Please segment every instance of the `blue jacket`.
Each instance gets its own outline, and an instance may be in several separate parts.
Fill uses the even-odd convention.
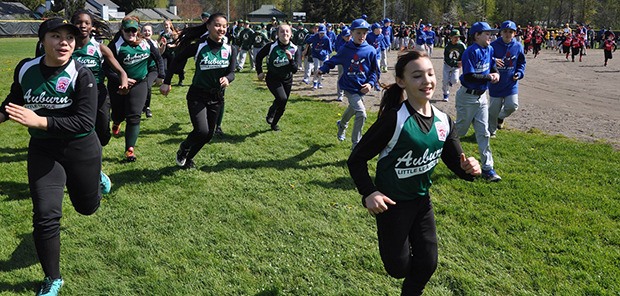
[[[358,46],[351,40],[341,47],[338,53],[325,62],[320,69],[320,72],[327,73],[337,65],[342,65],[344,72],[338,80],[338,84],[341,89],[352,93],[356,93],[360,95],[365,95],[360,92],[363,84],[368,83],[375,86],[377,79],[378,69],[376,53],[376,49],[366,42]]]
[[[340,49],[346,42],[343,38],[342,33],[337,36],[334,48],[335,51],[339,51]]]
[[[366,42],[370,45],[376,49],[378,60],[381,56],[381,51],[387,47],[385,43],[385,39],[383,34],[376,35],[372,32],[369,32],[366,37]]]
[[[495,67],[495,60],[492,58],[494,50],[492,46],[482,47],[476,43],[474,43],[466,49],[462,56],[462,74],[460,77],[460,81],[463,86],[469,89],[480,90],[484,91],[488,89],[489,81],[479,82],[469,82],[464,80],[464,75],[469,73],[486,75],[490,74],[491,68]]]
[[[526,63],[524,52],[522,44],[514,39],[509,43],[504,43],[503,38],[499,38],[490,44],[494,50],[493,58],[502,59],[504,63],[504,67],[496,66],[500,75],[500,79],[498,83],[489,85],[489,95],[495,97],[504,97],[518,93],[518,80],[513,80],[513,76],[517,74],[519,79],[523,79]]]
[[[313,58],[317,58],[323,61],[326,60],[333,50],[332,49],[332,44],[330,40],[325,33],[321,39],[320,33],[316,33],[309,38],[307,42],[310,46],[311,50],[311,54]]]
[[[332,47],[332,51],[336,51],[338,49],[335,45],[337,38],[337,36],[334,31],[328,31],[326,35],[328,35],[327,36],[331,42]]]
[[[417,45],[421,45],[425,44],[426,40],[426,34],[427,32],[421,29],[417,29],[416,32],[416,43]]]
[[[431,45],[433,45],[435,42],[436,33],[435,32],[431,30],[432,31],[427,31],[426,34],[425,43]]]
[[[393,41],[393,37],[394,38],[392,26],[383,26],[382,29],[382,33],[384,36],[385,42],[387,45],[386,49],[387,47],[388,49],[391,45]]]

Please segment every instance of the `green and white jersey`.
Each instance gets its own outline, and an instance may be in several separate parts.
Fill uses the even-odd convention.
[[[449,41],[444,50],[444,62],[448,65],[452,67],[458,67],[458,62],[461,61],[462,55],[466,49],[466,45],[462,42],[460,41],[459,40],[457,44],[453,44]]]
[[[393,135],[388,144],[379,155],[376,172],[376,183],[377,189],[393,200],[409,200],[428,195],[432,182],[430,177],[441,156],[444,144],[450,132],[450,126],[448,116],[433,106],[433,124],[428,133],[424,133],[403,103],[397,114],[396,128]]]
[[[285,78],[291,75],[291,71],[289,65],[291,64],[286,54],[286,51],[289,51],[294,58],[297,50],[297,46],[293,43],[289,43],[287,47],[283,48],[280,46],[278,41],[271,44],[268,56],[267,65],[267,70],[270,75],[275,75],[275,77],[280,77]]]
[[[223,44],[221,48],[217,51],[212,51],[206,40],[199,45],[195,57],[195,72],[192,85],[205,90],[217,89],[221,88],[219,80],[222,77],[226,76],[232,57],[232,50],[231,46],[227,44]]]
[[[96,79],[96,83],[102,83],[104,79],[104,74],[102,70],[103,56],[100,47],[101,44],[93,38],[91,38],[88,43],[81,48],[74,51],[72,57],[78,62],[85,66],[92,71]]]
[[[151,43],[144,39],[136,46],[131,45],[122,38],[120,38],[115,42],[116,58],[126,72],[129,78],[135,79],[139,81],[144,79],[148,73],[149,59],[151,55]]]

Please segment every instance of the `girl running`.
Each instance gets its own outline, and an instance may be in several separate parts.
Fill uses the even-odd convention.
[[[157,78],[158,73],[157,70],[157,65],[153,59],[150,59],[148,66],[147,83],[147,96],[144,108],[143,107],[143,112],[147,118],[151,118],[153,116],[152,112],[150,108],[152,95],[152,86]],[[150,41],[154,44],[158,44],[152,39],[153,33],[153,29],[151,25],[147,24],[142,27],[142,33],[145,39]],[[162,52],[162,46],[159,47],[160,55]]]
[[[612,52],[615,52],[617,48],[616,42],[614,40],[614,36],[613,34],[609,34],[605,40],[603,45],[604,53],[604,66],[607,66],[609,58],[610,59],[612,59]]]
[[[290,39],[292,34],[290,25],[283,23],[278,28],[278,37],[276,41],[266,44],[258,53],[256,59],[256,68],[258,79],[261,80],[265,79],[267,86],[275,98],[271,106],[268,111],[266,119],[267,123],[271,125],[271,128],[274,132],[280,130],[278,123],[284,112],[291,90],[293,80],[293,76],[297,71],[296,53],[298,49],[296,45],[290,42]],[[267,56],[267,75],[262,71],[262,61]]]
[[[424,288],[436,269],[438,260],[436,226],[429,190],[432,182],[430,177],[440,158],[459,177],[466,180],[472,180],[481,173],[480,166],[475,158],[465,156],[451,118],[430,104],[436,85],[436,78],[430,58],[425,52],[412,51],[400,56],[395,66],[396,76],[396,83],[389,86],[383,96],[377,121],[372,125],[352,152],[347,162],[350,173],[362,198],[362,203],[376,219],[380,255],[387,273],[394,278],[404,278],[400,295],[422,295]],[[379,154],[379,159],[376,166],[376,175],[374,184],[368,172],[368,161]]]
[[[77,36],[82,35],[78,28],[67,20],[51,18],[41,24],[38,31],[38,37],[43,45],[44,55],[36,58],[22,60],[15,69],[14,80],[9,94],[0,107],[0,123],[10,119],[28,128],[31,137],[28,149],[27,166],[29,185],[33,206],[33,231],[34,243],[39,261],[45,275],[44,281],[36,295],[53,296],[57,295],[64,282],[60,270],[60,223],[65,184],[74,209],[81,214],[88,215],[94,214],[100,204],[102,187],[109,186],[109,179],[101,171],[102,147],[94,131],[97,112],[97,94],[96,81],[92,72],[72,58]]]
[[[222,41],[227,31],[228,23],[226,17],[221,13],[216,13],[211,15],[207,22],[201,25],[184,29],[181,33],[178,45],[179,51],[173,64],[178,65],[186,61],[191,57],[195,57],[195,71],[193,80],[186,97],[191,121],[194,129],[181,144],[176,155],[176,161],[177,165],[186,169],[194,167],[193,159],[205,144],[209,143],[212,138],[224,99],[225,90],[235,78],[236,50]],[[167,95],[171,90],[170,84],[174,71],[170,71],[166,76],[164,83],[160,86],[160,90],[163,95]],[[205,32],[209,32],[207,36],[198,42],[191,43],[201,37]]]

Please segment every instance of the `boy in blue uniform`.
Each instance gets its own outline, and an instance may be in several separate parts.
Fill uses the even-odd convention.
[[[425,39],[426,49],[429,56],[430,57],[432,57],[433,50],[435,42],[436,36],[436,34],[432,27],[432,23],[429,23],[426,28],[426,30],[425,35],[426,33]]]
[[[518,107],[518,80],[523,78],[526,64],[523,46],[514,39],[516,32],[516,24],[509,20],[502,23],[500,28],[501,37],[491,43],[494,51],[493,57],[497,61],[500,78],[498,83],[489,85],[489,94],[490,98],[488,128],[491,137],[494,137],[497,129],[501,129],[505,118],[512,114]]]
[[[376,49],[366,42],[366,36],[371,25],[363,19],[356,19],[351,24],[352,40],[344,44],[336,55],[331,58],[319,69],[318,74],[327,73],[337,65],[343,65],[344,70],[344,74],[339,78],[338,83],[348,99],[349,104],[342,117],[337,123],[338,129],[337,137],[342,142],[345,138],[345,132],[350,119],[355,116],[353,132],[352,133],[352,149],[356,146],[362,136],[362,131],[366,118],[366,111],[363,102],[364,95],[368,93],[376,83],[378,70],[376,54]]]
[[[384,36],[386,47],[383,51],[381,57],[380,67],[382,72],[386,73],[388,69],[387,60],[387,53],[388,51],[391,47],[394,40],[394,35],[393,30],[391,25],[392,21],[388,18],[385,18],[383,21],[382,33]]]
[[[327,36],[327,31],[325,25],[319,25],[318,29],[318,33],[311,36],[307,42],[310,46],[314,67],[315,74],[318,70],[328,58],[332,51],[332,43]],[[322,80],[320,76],[317,76],[313,84],[313,89],[322,88],[321,80]]]
[[[465,50],[462,59],[462,69],[463,73],[460,77],[461,87],[456,94],[456,110],[457,114],[456,127],[460,138],[466,135],[470,125],[473,123],[477,143],[481,158],[482,168],[482,176],[489,181],[500,181],[501,177],[496,173],[493,167],[493,159],[490,147],[490,135],[488,131],[488,106],[486,94],[489,82],[494,83],[499,82],[499,75],[493,58],[493,47],[489,46],[490,42],[491,34],[498,30],[493,29],[485,22],[475,22],[469,31],[474,43]]]
[[[381,32],[381,27],[379,23],[374,23],[371,27],[371,32],[367,34],[367,38],[366,39],[367,43],[374,47],[376,49],[377,59],[377,64],[379,64],[381,59],[381,55],[386,47],[384,36]],[[380,80],[380,71],[377,75],[377,82],[375,85],[375,90],[380,92],[379,78]]]

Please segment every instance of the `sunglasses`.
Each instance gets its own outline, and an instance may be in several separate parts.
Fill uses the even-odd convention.
[[[122,30],[126,33],[136,33],[137,31],[137,29],[133,28],[129,28]]]

